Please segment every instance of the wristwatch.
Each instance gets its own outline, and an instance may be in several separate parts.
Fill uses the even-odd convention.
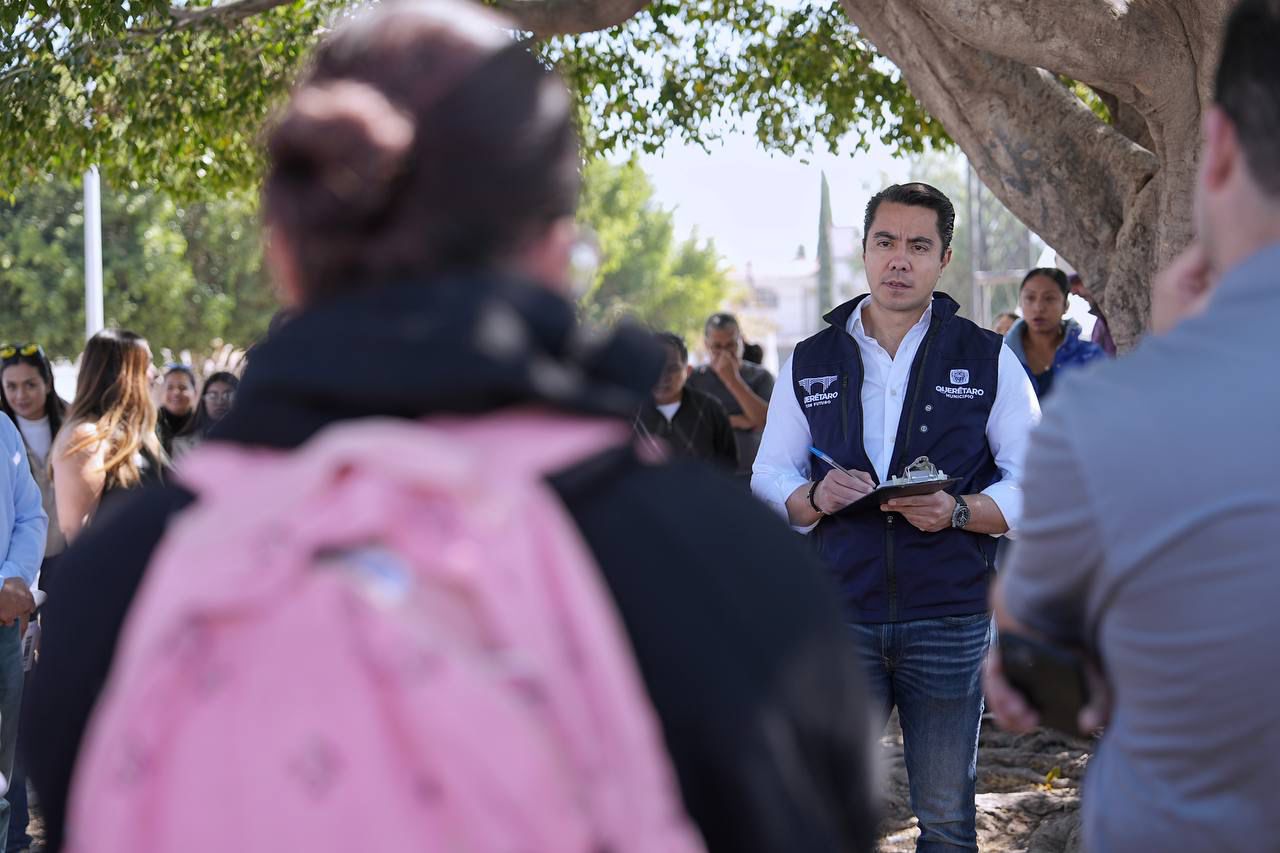
[[[971,518],[970,509],[962,496],[955,496],[956,505],[953,511],[951,522],[951,526],[957,529],[961,529],[967,526]]]

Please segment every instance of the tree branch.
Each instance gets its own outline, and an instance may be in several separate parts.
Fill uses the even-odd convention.
[[[1113,126],[1127,137],[1147,149],[1154,150],[1154,141],[1146,118],[1136,109],[1110,93],[1099,90],[1094,90],[1099,98],[1106,106],[1111,116]]]
[[[1042,0],[916,0],[912,4],[926,15],[925,26],[940,26],[976,49],[1034,67],[1044,68],[1111,93],[1120,100],[1141,107],[1145,99],[1167,76],[1164,62],[1152,60],[1185,47],[1183,28],[1176,11],[1163,4],[1106,0],[1080,0],[1070,3]]]
[[[911,3],[880,3],[874,0],[842,0],[842,5],[858,27],[887,58],[906,70],[912,91],[961,147],[982,179],[1013,213],[1061,251],[1099,287],[1104,287],[1106,264],[1127,214],[1159,168],[1155,155],[1103,122],[1049,72],[974,48],[936,26]]]
[[[650,0],[493,0],[490,5],[512,17],[520,28],[532,32],[538,39],[560,35],[571,35],[607,29],[623,23],[649,5]]]
[[[503,12],[513,19],[519,28],[531,32],[538,38],[585,33],[610,28],[626,21],[648,6],[651,0],[493,0],[489,5]],[[169,9],[169,16],[177,29],[189,29],[216,22],[224,24],[234,23],[288,3],[294,0],[233,0],[218,5],[195,7],[174,6]]]
[[[190,29],[216,22],[225,24],[234,23],[289,3],[294,0],[234,0],[218,5],[199,7],[189,7],[175,6],[170,8],[169,16],[174,22],[177,29]]]

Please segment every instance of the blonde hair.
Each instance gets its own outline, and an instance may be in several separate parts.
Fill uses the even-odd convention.
[[[138,460],[139,454],[146,453],[157,464],[164,464],[167,459],[156,434],[157,411],[150,394],[150,352],[146,339],[132,332],[109,328],[93,336],[86,345],[81,361],[75,399],[68,414],[69,424],[93,424],[95,434],[79,439],[67,449],[72,455],[101,442],[105,443],[102,467],[105,488],[130,487],[140,483],[143,472]]]

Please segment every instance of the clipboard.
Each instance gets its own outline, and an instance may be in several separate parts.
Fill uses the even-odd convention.
[[[878,487],[836,514],[857,513],[873,510],[879,512],[880,505],[886,501],[896,498],[931,494],[945,490],[960,482],[959,478],[948,478],[948,479]]]

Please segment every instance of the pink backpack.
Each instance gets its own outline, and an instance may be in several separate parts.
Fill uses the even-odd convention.
[[[421,422],[374,420],[335,426],[288,454],[206,445],[184,460],[180,476],[200,500],[175,519],[159,547],[126,623],[110,678],[90,724],[72,787],[68,853],[163,853],[412,851],[482,853],[698,853],[703,845],[683,809],[659,729],[612,601],[577,529],[541,475],[631,439],[625,424],[522,412],[477,419]]]

